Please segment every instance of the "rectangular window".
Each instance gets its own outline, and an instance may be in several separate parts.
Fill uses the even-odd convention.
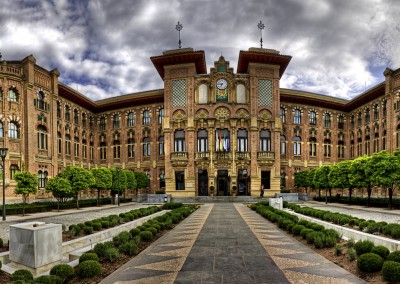
[[[176,190],[185,190],[185,184],[184,171],[177,171],[176,173],[175,171],[175,176]]]

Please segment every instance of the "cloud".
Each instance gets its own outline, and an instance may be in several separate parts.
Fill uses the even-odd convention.
[[[183,25],[181,37],[183,47],[192,47],[196,50],[205,50],[207,65],[209,69],[222,53],[231,66],[236,69],[239,52],[260,44],[260,32],[257,28],[257,24],[261,19],[266,27],[262,32],[264,47],[278,50],[294,57],[281,80],[280,86],[345,98],[351,98],[384,79],[381,72],[387,67],[395,69],[400,66],[400,48],[397,42],[400,35],[400,26],[397,21],[400,5],[394,0],[373,0],[369,1],[321,0],[299,1],[292,0],[216,1],[173,0],[169,1],[147,0],[132,1],[128,0],[93,0],[89,1],[69,0],[52,1],[48,0],[8,1],[0,7],[0,50],[5,60],[19,60],[30,54],[35,56],[39,65],[49,69],[58,68],[61,73],[60,80],[94,100],[135,92],[163,88],[163,83],[149,58],[165,50],[178,48],[178,33],[174,27],[179,20]]]

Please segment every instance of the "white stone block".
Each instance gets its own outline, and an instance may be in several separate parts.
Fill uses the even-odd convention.
[[[283,201],[282,197],[278,197],[280,198],[269,198],[269,205],[274,208],[279,210],[283,210]]]

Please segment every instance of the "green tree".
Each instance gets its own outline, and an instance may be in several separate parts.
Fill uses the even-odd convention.
[[[296,172],[294,176],[294,180],[295,186],[301,188],[305,188],[305,189],[307,193],[307,188],[308,186],[307,181],[308,171],[299,171],[301,172]]]
[[[312,168],[314,169],[307,170],[306,173],[306,183],[307,187],[312,188],[310,189],[315,189],[316,187],[314,183],[314,178],[316,170],[316,168]],[[320,189],[319,191],[319,198],[321,198]]]
[[[330,187],[335,188],[346,189],[346,187],[349,191],[349,202],[351,203],[352,192],[354,187],[353,186],[350,182],[351,165],[352,161],[348,160],[350,161],[344,161],[334,165],[330,166],[330,170],[328,178],[329,179]]]
[[[389,203],[388,205],[391,210],[392,206],[392,199],[394,188],[396,185],[400,183],[400,161],[398,157],[394,155],[390,154],[386,151],[381,151],[371,156],[371,161],[370,165],[371,173],[371,177],[372,183],[376,186],[380,186],[384,188],[388,191],[389,195]]]
[[[111,170],[108,168],[103,167],[99,168],[92,168],[91,170],[91,174],[92,172],[95,181],[93,187],[93,188],[97,189],[97,206],[100,206],[100,191],[103,190],[107,190],[111,188],[112,184],[112,180],[113,178]]]
[[[330,197],[331,197],[331,188],[329,184],[329,178],[330,166],[321,166],[321,167],[316,169],[315,171],[314,178],[314,186],[320,190],[321,189],[325,189],[326,191],[326,196],[329,189]]]
[[[149,181],[148,177],[145,173],[139,172],[135,172],[135,176],[137,181],[137,187],[140,189],[147,188],[149,185]]]
[[[76,202],[76,208],[79,209],[79,192],[86,189],[90,188],[95,182],[95,180],[91,171],[85,169],[77,166],[68,166],[61,174],[60,172],[60,177],[66,178],[70,183],[75,196]]]
[[[349,181],[351,185],[355,188],[363,189],[366,188],[368,197],[367,206],[371,205],[370,204],[370,200],[372,192],[371,169],[370,165],[371,163],[371,156],[362,156],[364,157],[359,157],[351,161],[350,168]]]
[[[57,177],[52,178],[51,177],[46,185],[46,191],[52,192],[52,194],[57,200],[57,210],[59,211],[60,202],[62,202],[65,198],[69,198],[73,196],[74,194],[70,182],[66,179],[59,176],[55,176]]]
[[[125,170],[125,174],[127,179],[127,183],[126,188],[131,190],[135,190],[136,194],[137,192],[137,183],[135,175],[131,170]],[[124,192],[125,194],[125,191]],[[125,199],[125,196],[124,197]]]
[[[25,207],[30,194],[36,194],[38,190],[38,177],[35,175],[25,171],[23,171],[15,173],[14,178],[17,183],[17,185],[14,190],[14,193],[18,195],[20,194],[22,195],[23,205],[23,217],[25,214]]]
[[[127,179],[126,175],[124,171],[118,168],[113,168],[111,169],[112,175],[112,181],[111,192],[114,199],[115,195],[116,194],[121,195],[122,191],[126,189],[127,187]],[[119,206],[119,202],[118,200],[118,204]]]

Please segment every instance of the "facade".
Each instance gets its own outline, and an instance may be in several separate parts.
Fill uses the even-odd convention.
[[[176,197],[203,196],[258,195],[262,186],[267,197],[284,188],[294,189],[294,172],[330,164],[383,150],[393,151],[400,148],[400,69],[384,71],[385,80],[350,101],[318,94],[280,88],[280,80],[292,57],[274,50],[255,48],[240,52],[236,74],[222,55],[207,73],[204,52],[188,48],[169,51],[150,59],[164,82],[164,89],[143,92],[94,101],[58,81],[59,73],[57,69],[49,71],[39,66],[32,54],[21,61],[0,61],[0,146],[9,148],[5,164],[7,196],[12,196],[15,185],[13,178],[16,171],[27,170],[39,176],[39,196],[47,196],[43,188],[48,180],[69,165],[78,165],[89,169],[93,167],[117,167],[146,173],[150,179],[150,191],[164,190]]]

